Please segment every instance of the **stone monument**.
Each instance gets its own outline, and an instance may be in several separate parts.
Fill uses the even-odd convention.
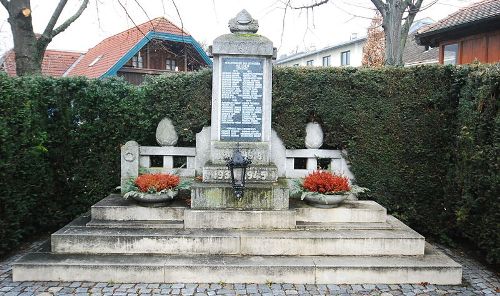
[[[211,48],[213,59],[213,79],[210,151],[210,160],[203,166],[203,182],[194,185],[192,192],[192,209],[222,209],[226,208],[274,210],[288,209],[288,193],[286,183],[278,181],[278,170],[275,164],[271,163],[271,145],[272,61],[276,56],[276,50],[269,39],[257,34],[258,23],[246,10],[242,10],[238,15],[229,22],[230,34],[223,35],[215,39]],[[226,165],[226,159],[232,155],[236,148],[246,157],[253,161],[246,174],[247,184],[243,198],[239,199],[234,198],[230,182],[230,173]]]

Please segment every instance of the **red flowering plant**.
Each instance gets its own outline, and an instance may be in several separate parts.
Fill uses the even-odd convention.
[[[129,186],[128,191],[124,196],[125,200],[130,197],[135,198],[142,198],[147,195],[166,195],[172,198],[176,196],[179,189],[189,189],[189,182],[185,181],[181,181],[180,177],[178,175],[165,173],[151,173],[139,175]]]
[[[347,192],[351,190],[348,177],[344,176],[337,175],[328,171],[315,171],[306,176],[301,186],[306,190],[312,192],[317,192],[323,194],[342,194]]]
[[[349,178],[326,170],[318,170],[320,171],[315,171],[309,174],[303,179],[294,180],[294,182],[291,189],[292,195],[299,196],[301,200],[316,199],[322,200],[329,199],[326,197],[335,195],[338,196],[342,195],[346,196],[342,200],[346,198],[350,194],[356,194],[367,191],[368,189],[354,185],[351,185]]]

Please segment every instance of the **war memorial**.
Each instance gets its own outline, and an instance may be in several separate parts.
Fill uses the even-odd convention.
[[[286,149],[271,125],[272,87],[272,61],[277,55],[270,39],[257,34],[258,23],[244,10],[228,23],[231,33],[216,38],[211,48],[213,71],[211,127],[206,127],[196,136],[196,147],[176,147],[177,137],[172,123],[166,118],[157,129],[158,146],[142,146],[131,140],[122,147],[121,162],[122,194],[112,194],[93,205],[89,214],[81,216],[52,235],[50,249],[40,249],[21,258],[13,267],[13,281],[64,281],[190,283],[295,283],[299,284],[424,283],[453,285],[461,283],[462,267],[426,242],[424,237],[387,213],[386,209],[374,201],[349,198],[335,207],[319,207],[311,205],[294,196],[290,180],[303,177],[317,169],[319,159],[327,160],[331,171],[353,178],[341,151],[320,149],[322,140],[321,129],[312,122],[308,127],[305,149]],[[140,204],[123,196],[128,181],[146,173],[174,172],[182,178],[194,180],[186,194],[190,194],[190,205],[178,199],[162,206]],[[174,161],[180,158],[185,160],[186,166],[174,169]],[[163,166],[153,166],[155,158],[161,158]],[[301,167],[298,160],[307,160]]]

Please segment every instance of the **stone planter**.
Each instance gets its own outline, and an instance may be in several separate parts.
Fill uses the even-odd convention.
[[[321,208],[333,208],[337,207],[345,200],[349,197],[349,194],[324,194],[316,193],[310,192],[312,193],[307,193],[303,195],[302,199],[306,201],[306,203],[314,207]]]
[[[124,195],[124,199],[132,199],[138,204],[142,206],[151,207],[159,207],[169,205],[176,198],[178,194],[178,189],[174,190],[169,190],[164,193],[157,194],[153,193],[146,193],[134,191],[129,192]]]

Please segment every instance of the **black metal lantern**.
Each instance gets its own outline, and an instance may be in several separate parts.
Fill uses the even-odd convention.
[[[236,148],[233,154],[232,158],[226,158],[227,166],[231,173],[231,180],[233,189],[236,197],[238,198],[242,198],[244,193],[246,175],[246,171],[247,167],[251,164],[251,160],[243,156],[238,148]]]

